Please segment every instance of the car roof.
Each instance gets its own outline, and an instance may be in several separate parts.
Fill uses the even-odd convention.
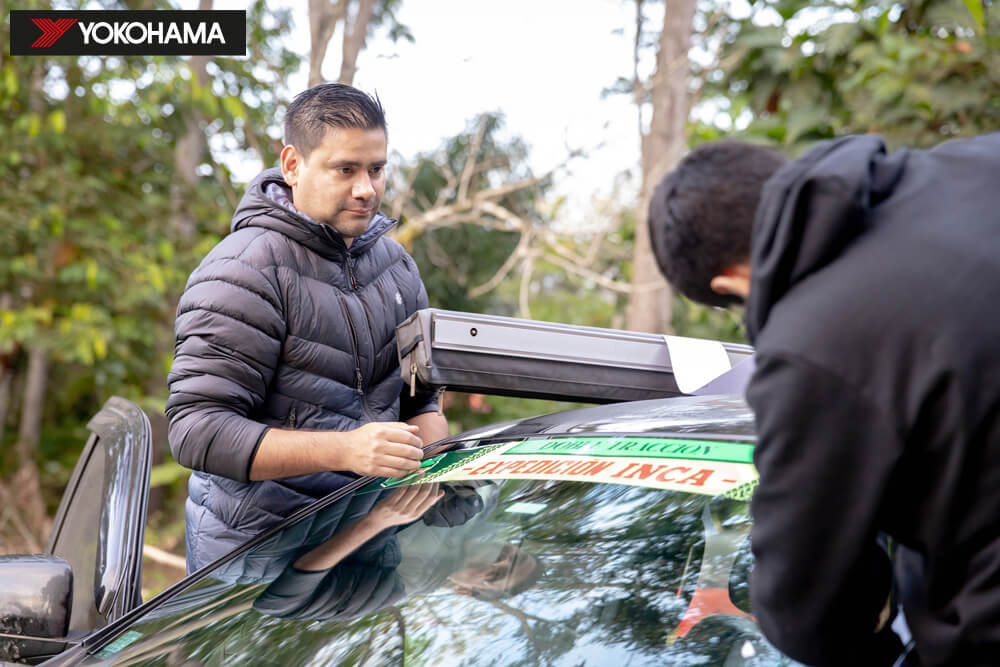
[[[569,434],[612,434],[633,435],[652,434],[675,435],[685,434],[691,436],[733,440],[754,441],[753,413],[741,396],[709,395],[638,401],[592,406],[535,416],[519,420],[490,425],[448,438],[444,443],[496,440],[532,436],[543,436]]]

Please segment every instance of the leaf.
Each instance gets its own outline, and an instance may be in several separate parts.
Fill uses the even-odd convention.
[[[859,25],[853,22],[841,22],[832,25],[814,38],[817,44],[821,45],[824,53],[830,56],[838,56],[848,52],[857,44],[862,31]]]
[[[782,41],[785,36],[785,30],[780,27],[769,26],[757,28],[756,26],[753,30],[740,32],[733,46],[738,46],[751,49],[756,48],[782,47]]]
[[[892,7],[884,11],[879,17],[877,24],[878,28],[876,33],[880,36],[885,35],[891,23],[890,18],[890,14]]]
[[[94,288],[97,286],[98,266],[94,260],[88,258],[87,262],[86,273],[86,280],[89,287]]]
[[[4,67],[5,88],[9,96],[12,97],[17,94],[19,87],[18,77],[13,65],[9,64]]]
[[[242,103],[238,97],[227,95],[222,98],[222,104],[225,109],[232,117],[246,120],[246,113]]]
[[[161,258],[168,263],[172,261],[174,257],[174,247],[168,240],[164,239],[158,243],[158,251]]]
[[[151,264],[148,268],[148,273],[151,285],[159,292],[162,293],[166,293],[166,283],[163,272],[159,266],[155,264]]]
[[[788,115],[786,126],[785,144],[793,144],[801,137],[812,132],[818,131],[827,126],[828,120],[826,110],[820,107],[810,106],[796,106]]]
[[[985,21],[984,8],[981,0],[963,0],[978,29],[977,32],[981,35],[985,29]]]
[[[150,473],[150,487],[154,487],[171,484],[184,478],[192,472],[174,461],[169,461],[152,467]]]
[[[66,127],[66,116],[64,110],[54,110],[49,117],[49,122],[54,131],[58,134],[64,134]]]
[[[97,359],[104,359],[107,355],[107,342],[104,337],[98,334],[94,334],[93,343],[94,353]]]

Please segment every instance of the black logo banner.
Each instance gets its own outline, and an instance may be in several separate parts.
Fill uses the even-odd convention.
[[[237,10],[198,11],[43,11],[15,10],[10,12],[10,55],[223,55],[246,56],[246,12]]]

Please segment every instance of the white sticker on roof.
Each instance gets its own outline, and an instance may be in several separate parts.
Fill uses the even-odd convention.
[[[668,350],[675,381],[680,391],[686,394],[690,394],[731,369],[731,362],[723,344],[718,341],[667,335],[664,337]]]

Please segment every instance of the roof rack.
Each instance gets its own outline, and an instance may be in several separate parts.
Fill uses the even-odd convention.
[[[413,314],[396,328],[401,375],[412,391],[449,389],[464,392],[549,399],[589,403],[609,403],[670,397],[695,393],[695,389],[752,356],[753,348],[744,345],[635,332],[425,308]],[[678,350],[693,350],[698,359],[686,354],[679,359]]]

